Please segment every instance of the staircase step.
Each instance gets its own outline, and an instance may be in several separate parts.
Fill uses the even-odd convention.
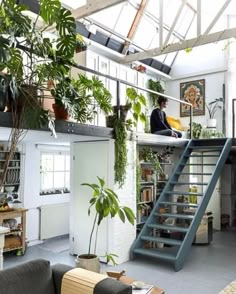
[[[161,205],[171,205],[180,206],[191,207],[198,208],[198,204],[188,203],[174,202],[162,201],[158,203]]]
[[[182,172],[184,173],[180,172],[176,172],[177,175],[207,175],[211,176],[213,174],[211,173],[192,173],[190,172],[186,173]]]
[[[157,216],[175,218],[181,219],[192,220],[194,217],[194,215],[181,214],[167,213],[161,213],[155,212],[154,215]]]
[[[203,196],[203,193],[188,192],[176,191],[172,190],[174,191],[169,191],[165,192],[165,194],[174,195],[179,195],[194,196]]]
[[[166,225],[153,223],[152,224],[148,224],[146,225],[150,228],[159,229],[173,231],[177,232],[181,232],[185,233],[188,232],[189,228],[181,227],[174,226],[168,225]]]
[[[204,182],[203,183],[189,182],[182,182],[178,181],[180,182],[174,181],[172,182],[170,182],[170,184],[175,185],[187,185],[202,186],[200,185],[204,186],[202,185],[208,185],[208,183]]]
[[[218,159],[219,155],[213,154],[215,155],[203,154],[205,155],[201,154],[202,155],[196,154],[192,154],[188,156],[186,154],[186,157],[196,158],[211,157],[217,157]]]
[[[224,145],[217,145],[219,146],[214,145],[210,146],[210,145],[208,146],[189,146],[189,149],[203,151],[214,151],[212,150],[221,151],[223,149]]]
[[[134,253],[143,255],[153,257],[159,258],[170,261],[174,262],[176,260],[176,256],[173,254],[168,253],[164,252],[161,252],[156,249],[150,248],[151,249],[138,248],[136,249],[134,249]]]
[[[177,246],[181,246],[182,242],[183,241],[167,238],[158,237],[152,236],[143,236],[142,235],[141,240],[154,242],[167,244]]]
[[[186,166],[214,166],[217,164],[215,163],[207,163],[209,164],[203,163],[182,163],[179,165]]]

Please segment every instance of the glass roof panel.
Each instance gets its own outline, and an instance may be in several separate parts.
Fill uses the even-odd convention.
[[[145,49],[149,49],[153,39],[157,35],[157,28],[152,24],[145,18],[144,17],[138,26],[137,30],[133,39],[134,43],[138,45],[145,50]],[[155,48],[159,46],[159,44],[155,44]],[[159,43],[159,39],[157,39],[158,42]],[[145,31],[145,35],[144,33]]]
[[[115,31],[121,34],[125,37],[127,37],[130,29],[132,25],[134,19],[137,12],[137,10],[129,3],[125,3],[127,4],[123,4],[123,8],[120,13],[119,18],[114,27]]]
[[[98,22],[103,24],[105,26],[109,27],[110,29],[114,29],[118,20],[124,4],[121,3],[121,4],[108,8],[93,14],[90,17],[90,19],[93,19]]]

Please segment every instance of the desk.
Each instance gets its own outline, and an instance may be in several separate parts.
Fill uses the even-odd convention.
[[[126,284],[132,284],[133,281],[134,283],[135,279],[130,278],[126,276],[121,276],[123,277],[120,277],[119,281],[120,281]],[[151,294],[163,294],[165,293],[164,290],[158,287],[154,287],[150,293]]]

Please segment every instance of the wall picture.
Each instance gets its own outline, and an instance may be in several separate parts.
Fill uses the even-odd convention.
[[[196,116],[201,115],[205,115],[205,79],[200,79],[202,80],[197,80],[193,81],[180,83],[180,99],[193,105],[193,115]],[[180,117],[183,117],[190,116],[190,108],[188,105],[180,104]]]

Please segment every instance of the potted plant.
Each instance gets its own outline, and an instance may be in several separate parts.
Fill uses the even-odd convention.
[[[88,46],[88,43],[86,42],[81,34],[77,33],[76,36],[76,53],[78,53],[86,50]]]
[[[62,80],[58,81],[51,90],[51,93],[55,100],[55,102],[53,106],[56,118],[59,119],[67,119],[69,115],[78,122],[85,123],[92,120],[96,114],[98,106],[106,115],[112,111],[111,98],[111,94],[105,87],[102,81],[93,75],[91,79],[86,76],[87,75],[79,74],[77,79],[67,76]],[[64,116],[57,116],[57,108],[62,109],[61,113],[66,115]]]
[[[90,187],[93,191],[92,197],[89,202],[88,214],[89,216],[93,207],[95,210],[95,214],[94,216],[93,225],[91,229],[88,247],[88,252],[77,257],[77,262],[79,266],[90,270],[98,272],[100,271],[99,258],[96,254],[96,248],[99,230],[99,227],[104,219],[110,216],[112,218],[118,216],[123,223],[127,220],[134,226],[135,217],[133,211],[129,207],[125,206],[120,206],[118,197],[116,193],[112,190],[105,186],[105,182],[102,178],[98,177],[98,183],[84,183],[81,185]],[[114,261],[113,257],[117,255],[106,253],[107,259],[108,260]]]
[[[112,123],[109,126],[114,128],[115,150],[115,182],[119,184],[120,187],[122,187],[124,183],[126,175],[127,157],[127,129],[132,131],[132,127],[137,125],[138,120],[145,123],[146,119],[145,113],[142,111],[142,107],[146,105],[146,100],[143,94],[139,93],[133,88],[127,88],[126,92],[127,96],[127,101],[125,105],[120,105],[119,110],[117,106],[113,107],[113,115],[109,116],[108,120]],[[132,117],[127,119],[127,114],[129,111]]]
[[[39,6],[39,13],[34,21],[27,15],[27,6],[22,4],[15,0],[2,0],[0,6],[0,66],[0,70],[7,72],[7,81],[9,90],[8,101],[9,108],[12,114],[13,128],[9,139],[7,159],[4,171],[6,170],[13,153],[20,139],[25,133],[22,129],[29,128],[37,128],[48,124],[53,132],[54,131],[52,119],[49,112],[43,109],[41,104],[43,97],[42,93],[45,88],[45,84],[47,80],[62,80],[66,74],[70,69],[71,59],[74,55],[76,43],[76,27],[75,20],[72,16],[70,11],[62,7],[59,0],[41,0]],[[46,27],[55,26],[56,35],[51,39],[45,35]],[[5,171],[1,174],[0,185],[3,183],[5,176]]]
[[[207,104],[206,105],[208,111],[209,117],[208,121],[207,122],[207,126],[210,128],[215,128],[216,126],[216,119],[214,118],[216,113],[219,109],[222,109],[222,106],[219,104],[223,103],[223,99],[221,96],[220,98],[216,98],[216,99]]]
[[[202,125],[199,123],[193,122],[192,125],[192,138],[195,139],[199,139],[199,138],[201,134],[202,129]],[[188,129],[188,132],[190,132],[190,129]]]

